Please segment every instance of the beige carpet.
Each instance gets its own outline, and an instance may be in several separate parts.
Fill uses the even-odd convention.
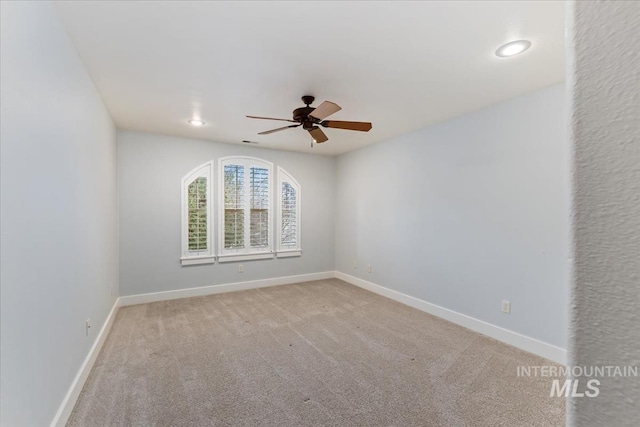
[[[449,426],[541,426],[564,425],[564,399],[549,396],[551,380],[515,377],[517,365],[542,365],[550,362],[341,281],[334,279],[127,307],[122,307],[67,425],[72,426]]]

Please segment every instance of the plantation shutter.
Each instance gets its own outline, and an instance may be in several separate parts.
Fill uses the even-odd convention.
[[[281,232],[280,241],[282,247],[297,247],[297,190],[288,182],[282,182],[281,193],[282,200],[281,211]]]
[[[188,185],[187,193],[188,195],[188,237],[188,251],[196,251],[207,250],[208,246],[208,227],[207,214],[208,210],[207,187],[207,179],[204,177],[198,177]]]
[[[224,165],[224,247],[230,249],[237,249],[245,247],[244,240],[244,220],[245,216],[244,207],[245,182],[244,165]]]
[[[301,239],[300,235],[301,231],[300,213],[301,209],[301,188],[298,182],[287,172],[282,168],[278,166],[277,189],[278,204],[277,219],[277,240],[276,257],[293,257],[302,255],[301,246]]]
[[[269,246],[269,169],[258,167],[250,167],[250,190],[251,194],[250,207],[250,247],[255,248],[264,248]]]
[[[216,258],[213,254],[212,199],[212,188],[213,182],[212,178],[213,166],[212,162],[207,162],[197,167],[182,177],[181,184],[181,255],[180,260],[182,265],[190,265],[210,263],[214,263]]]
[[[220,202],[224,210],[219,223],[221,229],[220,238],[220,251],[219,258],[221,262],[245,259],[265,259],[273,256],[272,246],[273,232],[271,199],[272,183],[272,164],[263,160],[251,157],[228,157],[221,160],[221,188],[222,196]]]

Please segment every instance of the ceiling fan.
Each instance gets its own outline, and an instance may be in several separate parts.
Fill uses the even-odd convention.
[[[295,128],[301,126],[310,133],[315,143],[323,143],[329,139],[319,126],[330,128],[368,132],[372,128],[372,124],[368,122],[338,121],[324,119],[342,109],[335,103],[329,101],[325,101],[317,107],[310,106],[315,100],[314,96],[306,95],[301,98],[306,107],[297,108],[293,112],[293,119],[285,119],[255,116],[247,116],[245,117],[256,119],[274,120],[290,122],[295,124],[282,127],[258,133],[260,135],[270,134],[291,128]]]

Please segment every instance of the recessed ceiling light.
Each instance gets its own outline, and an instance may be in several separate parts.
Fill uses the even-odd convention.
[[[525,51],[531,47],[531,42],[527,40],[516,40],[518,41],[513,41],[505,44],[496,50],[495,54],[499,57],[509,57],[517,55]]]
[[[191,119],[193,120],[189,120],[188,123],[194,126],[198,126],[197,127],[205,125],[205,122],[201,120],[197,119]]]

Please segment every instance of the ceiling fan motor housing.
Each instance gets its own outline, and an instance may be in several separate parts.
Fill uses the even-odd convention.
[[[314,96],[308,95],[302,96],[302,100],[307,106],[298,108],[293,111],[293,119],[299,122],[303,125],[303,129],[308,130],[312,130],[315,124],[321,121],[308,116],[308,115],[316,109],[310,106],[315,100]]]
[[[293,111],[293,119],[299,122],[302,122],[306,120],[304,119],[312,119],[307,116],[316,109],[312,107],[300,107],[302,108],[298,108]]]

